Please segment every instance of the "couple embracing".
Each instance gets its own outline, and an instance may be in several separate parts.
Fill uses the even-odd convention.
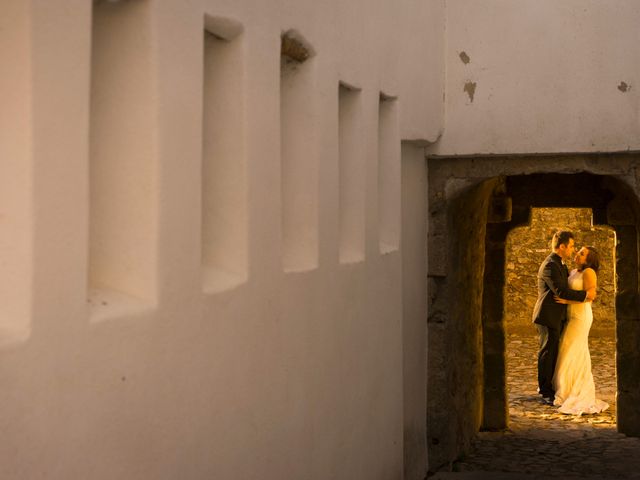
[[[593,318],[590,303],[596,298],[597,272],[599,268],[599,253],[592,247],[583,247],[575,254],[575,242],[573,234],[568,231],[559,231],[554,234],[552,242],[552,252],[542,263],[538,272],[538,298],[534,308],[533,320],[537,327],[540,341],[538,356],[538,389],[546,403],[557,406],[561,413],[580,415],[584,413],[592,414],[606,410],[609,406],[606,402],[596,399],[588,343],[588,337]],[[569,275],[566,263],[573,258],[576,266]]]

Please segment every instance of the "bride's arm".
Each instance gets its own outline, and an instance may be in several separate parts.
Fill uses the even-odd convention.
[[[584,300],[591,302],[596,298],[597,280],[597,276],[594,270],[590,268],[586,268],[583,272],[583,287],[587,294],[587,298]],[[557,296],[553,296],[556,302],[562,304],[579,304],[585,302],[581,302],[566,300],[561,298]]]
[[[586,268],[583,272],[583,287],[586,292],[587,290],[587,301],[592,301],[596,298],[597,278],[596,272],[590,268]]]

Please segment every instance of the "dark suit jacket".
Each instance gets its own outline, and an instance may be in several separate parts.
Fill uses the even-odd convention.
[[[537,275],[538,283],[538,297],[534,309],[532,322],[560,330],[566,320],[567,305],[556,303],[553,297],[556,295],[564,299],[582,302],[586,299],[587,291],[569,289],[568,284],[568,275],[566,266],[562,264],[560,256],[555,253],[551,253],[541,265]]]

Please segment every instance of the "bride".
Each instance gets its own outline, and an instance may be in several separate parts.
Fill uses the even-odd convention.
[[[588,344],[589,331],[593,320],[591,302],[579,303],[561,299],[556,296],[556,302],[568,304],[567,323],[561,336],[557,364],[553,379],[553,384],[555,391],[554,405],[558,406],[561,413],[577,415],[598,413],[607,409],[609,405],[595,396],[595,386],[591,369],[591,361]],[[594,295],[597,284],[597,273],[599,266],[599,253],[591,246],[581,248],[574,260],[578,268],[571,271],[568,282],[571,289],[588,291],[593,290]]]

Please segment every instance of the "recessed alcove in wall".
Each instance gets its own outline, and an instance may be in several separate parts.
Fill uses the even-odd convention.
[[[154,109],[153,46],[150,3],[146,1],[131,2],[97,2],[93,4],[91,74],[90,121],[90,244],[88,301],[91,308],[91,319],[95,321],[148,309],[156,303],[157,229],[157,171],[155,145],[156,117]]]
[[[232,19],[216,17],[205,15],[203,79],[202,178],[202,258],[203,290],[207,293],[214,293],[234,287],[246,281],[248,273],[247,181],[246,172],[244,77],[244,53],[242,37],[243,26]]]
[[[400,231],[400,177],[401,173],[400,162],[400,145],[397,104],[397,98],[381,92],[379,97],[378,120],[378,224],[379,246],[380,253],[388,253],[399,249]]]
[[[470,447],[473,437],[482,429],[502,429],[507,427],[509,419],[506,384],[505,317],[506,247],[508,232],[530,224],[532,208],[570,208],[591,209],[594,225],[615,231],[615,264],[617,281],[615,295],[616,367],[617,379],[617,430],[631,436],[640,436],[640,387],[637,381],[640,357],[637,347],[640,340],[640,294],[638,287],[638,229],[640,225],[640,186],[636,172],[640,171],[640,157],[634,154],[612,154],[514,157],[428,158],[429,189],[428,268],[428,329],[427,410],[429,462],[432,470],[453,461]]]
[[[284,33],[281,38],[280,101],[281,180],[281,194],[282,258],[284,272],[307,271],[318,267],[318,166],[317,129],[318,125],[317,108],[314,95],[316,78],[315,72],[314,51],[310,45],[298,32],[291,30]]]
[[[344,83],[340,83],[338,89],[339,104],[338,123],[339,147],[339,199],[340,239],[339,258],[341,263],[352,263],[364,260],[365,244],[365,157],[362,124],[362,98],[360,89]]]

